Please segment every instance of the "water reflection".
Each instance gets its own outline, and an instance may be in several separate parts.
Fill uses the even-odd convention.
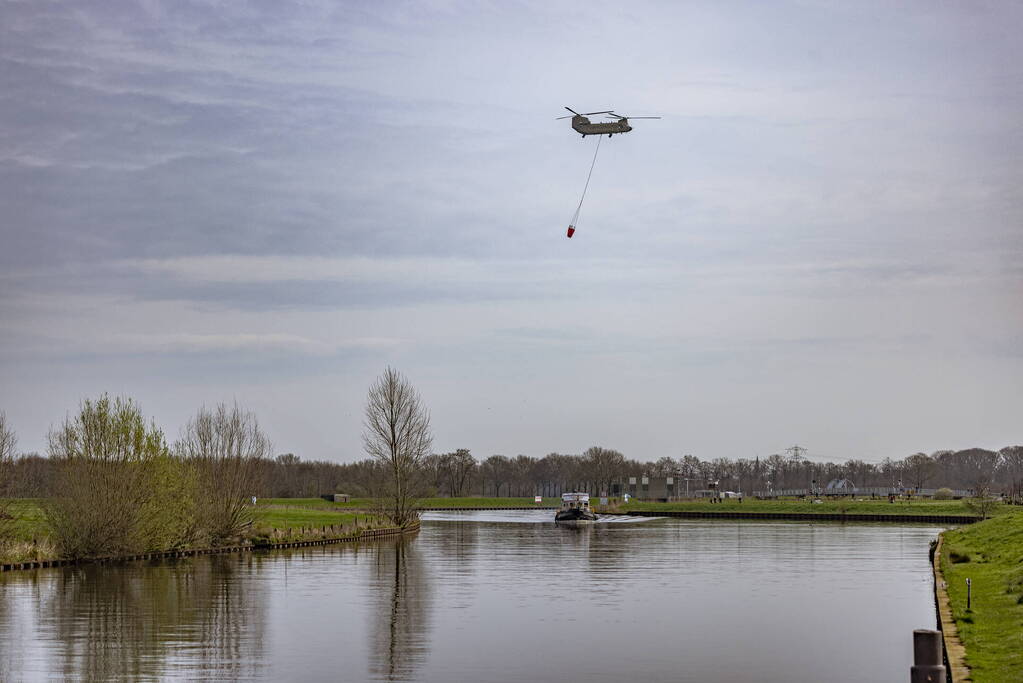
[[[180,562],[14,572],[0,577],[0,680],[414,680],[418,681],[621,680],[827,680],[831,682],[904,679],[912,658],[912,629],[934,626],[933,597],[927,547],[935,528],[672,520],[602,524],[576,529],[555,527],[549,515],[530,512],[449,515],[442,521],[426,520],[418,537],[262,554],[203,557]]]
[[[428,654],[429,644],[431,596],[427,569],[413,539],[401,538],[392,545],[382,544],[375,548],[374,576],[371,585],[371,658],[369,669],[374,678],[391,681],[412,680]]]
[[[4,592],[6,612],[35,625],[35,630],[47,633],[45,657],[24,659],[6,658],[3,680],[36,678],[42,675],[61,679],[110,680],[160,679],[182,666],[198,677],[246,678],[257,674],[261,667],[266,615],[258,594],[240,587],[235,574],[250,567],[252,557],[244,555],[222,555],[168,563],[134,564],[115,567],[90,565],[35,572],[28,583],[6,583]]]

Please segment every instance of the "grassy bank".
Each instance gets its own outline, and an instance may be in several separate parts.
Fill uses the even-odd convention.
[[[967,653],[966,660],[972,671],[972,679],[978,683],[1017,680],[1023,673],[1023,510],[1016,508],[1007,513],[983,522],[945,532],[941,560],[941,569],[946,582],[953,615]],[[972,581],[971,609],[967,609],[967,577]]]
[[[848,499],[824,500],[818,504],[810,500],[788,499],[760,500],[745,498],[741,503],[736,499],[726,499],[716,504],[706,500],[665,503],[635,502],[613,506],[608,509],[624,512],[632,511],[755,512],[771,513],[888,514],[921,515],[974,515],[963,501],[903,500],[890,503],[886,500],[852,500]],[[993,514],[1001,514],[1009,510],[1009,506],[999,505]]]
[[[450,498],[439,497],[423,499],[420,503],[422,507],[429,508],[447,507],[456,508],[490,507],[494,508],[535,507],[534,497],[470,497]],[[346,503],[332,503],[320,498],[268,498],[258,500],[258,506],[278,506],[301,507],[314,509],[337,510],[351,509],[356,510],[372,510],[374,500],[367,498],[354,498]],[[541,506],[559,506],[561,502],[560,497],[545,497]]]
[[[291,531],[286,540],[300,540],[305,536],[319,536],[326,526],[344,527],[344,533],[349,533],[357,528],[370,529],[390,526],[389,521],[384,518],[366,513],[332,508],[330,503],[317,499],[307,499],[311,501],[320,500],[322,506],[296,504],[288,505],[269,505],[261,503],[254,512],[252,528],[245,534],[244,539],[266,538],[271,530]],[[17,562],[57,558],[58,553],[51,539],[51,534],[43,510],[43,501],[39,499],[9,499],[8,513],[13,517],[11,521],[12,539],[10,543],[0,547],[0,562]]]
[[[824,500],[819,504],[807,499],[786,499],[760,500],[745,498],[741,503],[736,499],[727,499],[712,504],[708,499],[666,503],[646,502],[614,503],[602,509],[607,512],[660,511],[796,513],[942,515],[974,516],[964,501],[958,500],[939,501],[919,499],[898,501],[890,504],[887,499],[877,500]],[[459,498],[428,498],[420,502],[424,508],[489,508],[536,507],[532,497],[463,497]],[[318,498],[275,498],[259,500],[259,507],[332,511],[353,510],[372,510],[373,499],[355,498],[346,503],[334,503]],[[545,497],[541,506],[559,506],[561,502],[559,497]],[[996,516],[1011,510],[1010,506],[1000,505],[991,513]],[[590,499],[597,510],[601,512],[597,496]]]
[[[16,562],[33,561],[55,558],[57,551],[51,539],[50,528],[46,522],[42,506],[42,501],[37,499],[10,499],[5,501],[6,511],[13,519],[2,520],[7,527],[4,531],[10,534],[6,542],[0,541],[0,562]]]
[[[13,518],[11,527],[13,539],[20,542],[30,542],[37,539],[48,538],[50,533],[44,516],[41,499],[7,499],[6,503],[8,507],[7,511]]]
[[[364,513],[297,507],[264,506],[257,509],[254,516],[254,527],[258,530],[272,529],[283,530],[290,529],[294,530],[301,529],[317,530],[331,526],[374,528],[391,526],[386,519]]]

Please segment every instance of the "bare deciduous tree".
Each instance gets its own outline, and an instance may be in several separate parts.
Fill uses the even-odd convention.
[[[9,467],[14,457],[17,444],[17,437],[14,431],[10,427],[6,415],[4,411],[0,411],[0,469],[0,475],[6,474],[6,467]]]
[[[193,466],[196,478],[196,537],[215,544],[238,535],[252,519],[252,508],[248,501],[255,494],[259,471],[258,462],[271,456],[272,444],[260,429],[254,413],[244,411],[236,404],[229,406],[222,403],[211,409],[203,406],[184,428],[181,437],[175,444],[175,451]]]
[[[464,495],[469,489],[472,477],[478,465],[468,449],[459,449],[454,452],[431,456],[436,473],[435,477],[438,492],[455,497]]]
[[[481,466],[481,476],[483,480],[483,495],[486,496],[486,482],[489,481],[492,485],[495,497],[501,497],[501,487],[508,483],[512,474],[512,469],[511,462],[506,456],[500,455],[492,455],[485,460]],[[510,495],[510,489],[507,493]]]
[[[419,394],[406,377],[389,366],[369,389],[365,411],[363,442],[365,452],[388,469],[388,480],[378,495],[385,503],[385,511],[395,524],[404,526],[417,519],[416,500],[420,492],[423,460],[429,455],[432,443],[430,416]]]
[[[625,460],[624,455],[616,450],[593,446],[586,450],[583,455],[584,461],[592,479],[597,488],[598,493],[608,491],[612,483],[620,477],[625,467]]]
[[[5,542],[9,537],[13,529],[13,519],[9,511],[8,502],[3,498],[9,494],[12,465],[17,445],[17,437],[15,433],[9,426],[5,412],[0,411],[0,542]]]
[[[1009,446],[1000,450],[1001,459],[1000,472],[1002,480],[1012,501],[1016,503],[1023,503],[1023,446]]]
[[[991,496],[988,487],[979,487],[975,492],[975,496],[964,501],[967,508],[983,520],[986,520],[1000,503],[998,499]]]
[[[979,448],[972,448],[955,452],[953,456],[954,470],[961,480],[966,483],[969,488],[973,490],[976,496],[980,497],[982,492],[989,491],[1000,459],[997,452]]]
[[[918,491],[934,476],[937,466],[934,460],[929,456],[923,453],[918,453],[913,455],[906,457],[904,461],[904,470],[912,487]]]
[[[33,452],[20,454],[10,465],[10,473],[7,479],[7,495],[11,497],[34,498],[51,496],[55,489],[54,484],[56,476],[56,468],[52,460]]]

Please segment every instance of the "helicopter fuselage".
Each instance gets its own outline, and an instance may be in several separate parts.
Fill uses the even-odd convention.
[[[629,126],[628,120],[623,118],[613,122],[603,123],[591,123],[587,117],[578,115],[572,117],[571,122],[572,128],[583,136],[592,135],[609,135],[626,133],[632,130],[631,124]]]

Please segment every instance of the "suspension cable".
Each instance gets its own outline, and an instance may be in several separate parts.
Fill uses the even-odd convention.
[[[570,223],[570,227],[574,228],[576,226],[581,210],[596,161],[603,135],[599,135],[597,144],[582,195],[576,210]]]

